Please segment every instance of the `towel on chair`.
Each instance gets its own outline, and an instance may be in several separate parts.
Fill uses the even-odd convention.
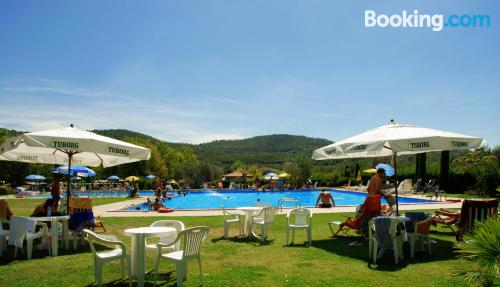
[[[70,213],[78,212],[78,210],[92,210],[92,198],[74,197],[70,197],[69,202],[69,209]]]
[[[93,212],[89,211],[83,211],[81,212],[75,213],[70,215],[70,229],[73,230],[79,230],[79,231],[85,228],[90,228],[94,226],[95,222]]]
[[[375,218],[375,225],[376,237],[378,245],[382,248],[387,250],[391,247],[392,243],[392,239],[389,232],[390,231],[391,219],[387,217],[379,217]]]
[[[429,214],[430,213],[420,212],[407,212],[406,211],[405,216],[409,218],[411,220],[404,222],[406,232],[413,233],[414,231],[414,227],[416,222],[422,221],[428,218]],[[425,232],[419,232],[422,233],[428,233],[424,231],[426,230],[421,230]]]

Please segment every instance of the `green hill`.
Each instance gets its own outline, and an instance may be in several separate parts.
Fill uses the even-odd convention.
[[[105,136],[120,140],[122,140],[126,138],[136,138],[152,142],[161,141],[148,135],[143,134],[138,132],[126,130],[124,129],[109,129],[105,130],[92,130],[92,132]]]
[[[278,167],[298,156],[303,156],[310,157],[313,150],[332,143],[331,141],[324,139],[282,134],[259,136],[238,140],[220,140],[196,145],[180,143],[172,143],[166,142],[171,148],[187,148],[192,150],[196,155],[198,160],[212,163],[221,166],[228,167],[236,161],[240,161],[247,165],[252,165],[274,167]],[[159,140],[147,135],[127,130],[95,130],[96,133],[118,139],[133,138],[137,138],[155,143],[160,142]]]
[[[204,160],[213,162],[219,165],[227,166],[238,160],[247,165],[252,165],[277,167],[299,156],[303,156],[310,157],[313,150],[332,143],[331,141],[324,139],[306,137],[282,134],[274,135],[259,136],[240,140],[220,140],[193,146],[194,151],[200,160]]]

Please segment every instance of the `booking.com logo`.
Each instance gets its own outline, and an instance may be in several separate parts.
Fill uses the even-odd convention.
[[[365,10],[364,19],[365,27],[369,28],[378,27],[384,28],[388,27],[399,28],[429,28],[436,32],[441,31],[445,28],[453,28],[464,27],[462,28],[490,27],[490,16],[483,14],[463,14],[461,15],[453,14],[446,17],[442,14],[420,14],[418,10],[413,10],[413,13],[403,10],[401,14],[392,14],[394,15],[378,14],[372,10]]]

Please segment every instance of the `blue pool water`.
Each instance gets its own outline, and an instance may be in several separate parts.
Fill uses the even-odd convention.
[[[219,208],[223,206],[227,208],[234,208],[244,206],[254,206],[258,198],[263,203],[269,203],[274,206],[277,206],[280,199],[285,197],[299,199],[302,206],[310,207],[314,205],[321,190],[304,190],[261,192],[253,190],[213,190],[209,191],[202,191],[190,192],[185,196],[176,194],[169,200],[164,199],[164,203],[167,207],[175,209],[210,209]],[[359,205],[366,199],[366,193],[361,193],[339,190],[329,190],[335,200],[337,206]],[[409,198],[399,196],[399,203],[404,204],[427,203],[432,201],[421,199]],[[145,202],[144,204],[127,208],[126,210],[147,210],[147,206]],[[153,196],[153,192],[141,192],[142,195]],[[283,206],[294,206],[293,202]],[[382,203],[385,204],[385,198]]]

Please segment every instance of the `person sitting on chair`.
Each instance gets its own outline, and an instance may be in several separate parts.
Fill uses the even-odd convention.
[[[45,202],[40,204],[36,206],[31,216],[32,217],[42,217],[55,215],[55,212],[54,207],[55,203],[53,199],[51,198],[50,198],[45,201]]]
[[[3,199],[0,199],[0,219],[2,219],[9,220],[13,214],[13,213],[8,205],[7,201]]]
[[[322,189],[316,201],[316,204],[315,204],[317,207],[328,208],[336,205],[332,196],[326,189]],[[319,203],[320,201],[321,199],[321,203]]]
[[[153,211],[154,209],[154,204],[148,196],[147,201],[148,211]]]

